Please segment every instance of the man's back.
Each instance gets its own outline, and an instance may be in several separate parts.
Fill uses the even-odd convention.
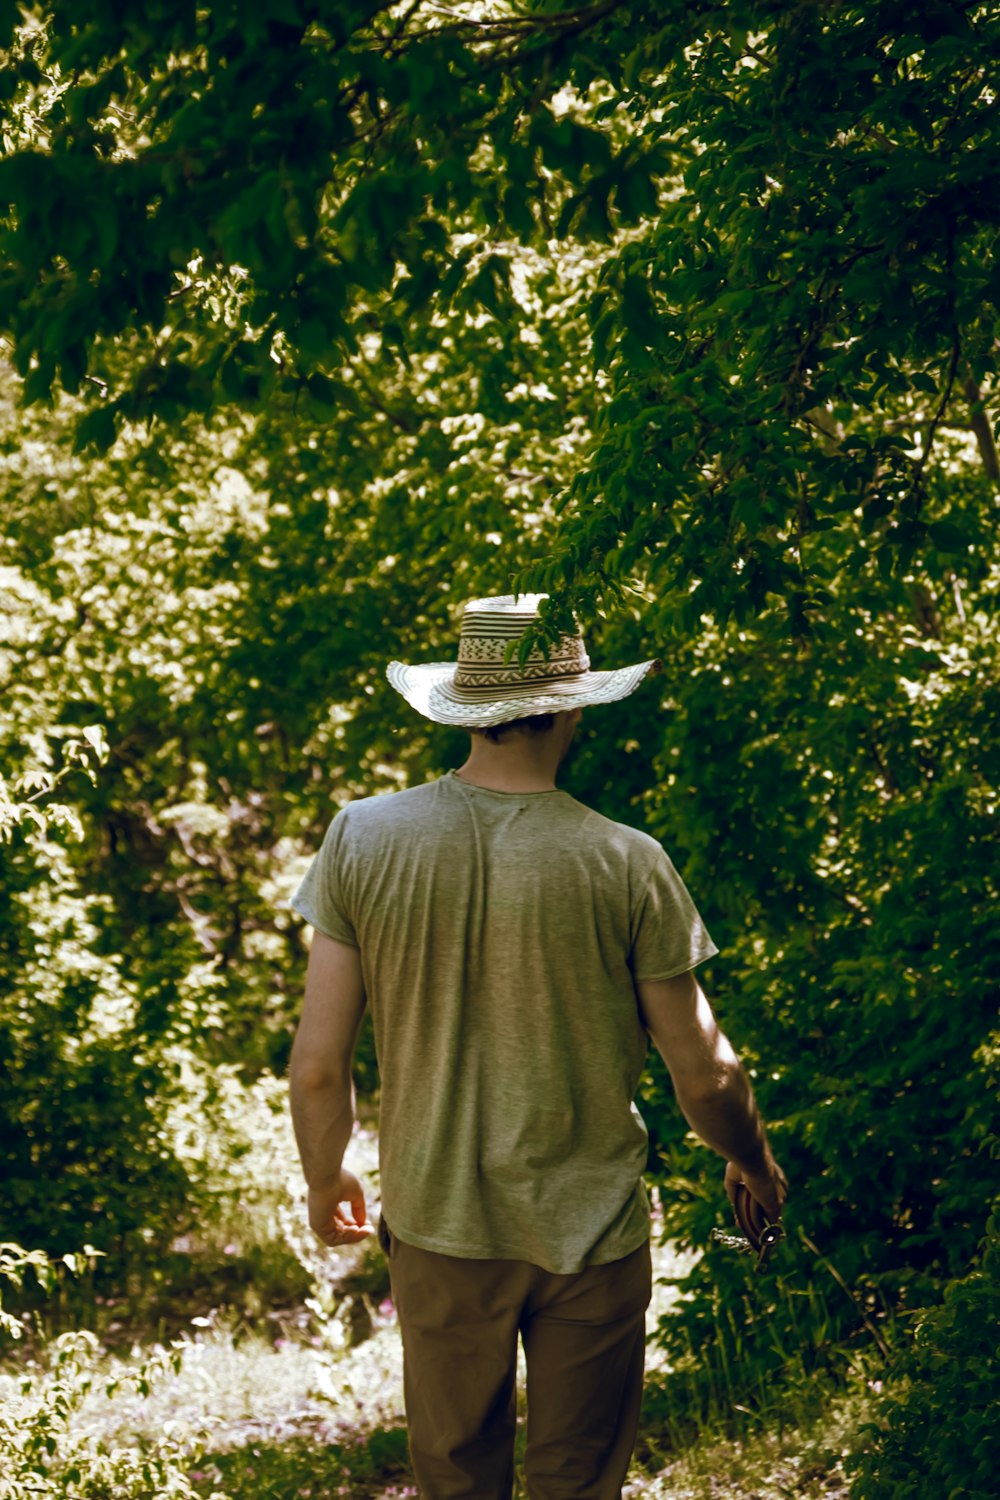
[[[333,820],[321,855],[293,899],[295,907],[326,936],[358,946],[374,1027],[382,1087],[380,1119],[382,1210],[396,1237],[426,1250],[474,1258],[512,1258],[565,1274],[626,1256],[649,1236],[648,1206],[641,1178],[646,1162],[646,1132],[633,1102],[648,1043],[637,1008],[634,983],[683,973],[716,951],[669,860],[654,839],[593,812],[562,791],[504,792],[472,784],[451,773],[420,788],[352,803]]]

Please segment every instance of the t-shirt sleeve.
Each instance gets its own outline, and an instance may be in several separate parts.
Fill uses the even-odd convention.
[[[291,907],[307,920],[316,930],[333,939],[354,946],[360,946],[347,906],[345,893],[347,849],[347,830],[346,809],[342,809],[333,819],[327,831],[323,843],[290,901]]]
[[[718,952],[682,880],[666,853],[661,848],[633,914],[630,965],[634,979],[644,981],[670,978],[689,970]]]

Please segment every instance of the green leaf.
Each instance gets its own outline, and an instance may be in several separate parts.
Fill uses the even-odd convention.
[[[300,323],[295,330],[295,341],[298,347],[310,360],[321,361],[331,352],[331,340],[325,325],[317,317],[311,317]]]
[[[887,545],[882,545],[875,554],[876,567],[880,577],[885,581],[891,580],[895,563],[895,555],[891,547]]]
[[[27,373],[22,389],[22,401],[25,406],[38,402],[50,400],[52,387],[55,377],[55,368],[52,359],[40,358],[36,366]]]
[[[74,343],[63,346],[59,356],[59,372],[62,383],[67,392],[76,393],[87,371],[87,352],[86,345],[82,343]]]
[[[105,452],[114,444],[117,435],[115,410],[111,406],[96,408],[86,413],[78,422],[73,441],[73,452],[79,453],[91,448],[99,453]]]
[[[103,764],[107,760],[109,753],[109,748],[105,732],[104,726],[99,724],[85,726],[82,731],[84,739],[93,749],[99,762]]]
[[[932,522],[927,525],[927,532],[935,547],[939,550],[946,553],[957,553],[965,551],[970,544],[970,539],[966,531],[954,522],[946,521]]]

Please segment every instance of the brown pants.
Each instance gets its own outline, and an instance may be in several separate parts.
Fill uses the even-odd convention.
[[[465,1259],[428,1252],[396,1239],[382,1221],[378,1232],[387,1256],[403,1341],[405,1402],[412,1463],[422,1500],[510,1500],[514,1477],[515,1391],[517,1336],[522,1336],[527,1370],[527,1437],[525,1475],[529,1500],[619,1500],[635,1440],[642,1392],[645,1312],[652,1291],[649,1242],[623,1259],[562,1276],[523,1261]]]

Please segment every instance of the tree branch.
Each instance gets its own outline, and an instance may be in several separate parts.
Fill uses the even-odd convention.
[[[990,423],[984,408],[981,389],[972,375],[968,374],[963,381],[963,392],[970,405],[970,426],[976,438],[984,470],[990,481],[995,484],[1000,483],[1000,459]]]
[[[915,495],[919,493],[923,475],[932,450],[938,428],[951,397],[957,374],[962,351],[959,332],[956,326],[953,333],[953,345],[944,388],[933,416],[927,430],[923,450],[915,467],[910,494]]]
[[[384,404],[376,392],[360,372],[356,364],[351,365],[355,380],[373,407],[380,412],[400,430],[408,435],[415,435],[423,424],[421,420],[415,421],[409,416],[395,411]]]

